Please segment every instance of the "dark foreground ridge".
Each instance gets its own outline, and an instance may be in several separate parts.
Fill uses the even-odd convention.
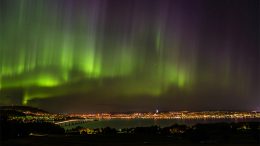
[[[259,146],[260,142],[260,126],[259,122],[250,122],[228,123],[197,124],[192,126],[182,125],[175,124],[171,126],[162,128],[158,126],[128,128],[120,129],[116,129],[108,127],[93,129],[89,128],[77,127],[73,129],[65,131],[63,128],[56,124],[49,122],[37,120],[28,121],[16,120],[11,117],[21,117],[26,116],[26,113],[21,112],[20,110],[9,109],[0,110],[0,145],[9,146],[59,146],[71,146],[94,145],[136,145],[134,146],[151,145],[155,146],[164,145],[174,145],[178,146],[195,145],[203,145],[205,146],[210,145],[214,146],[221,145]]]
[[[1,146],[3,145],[6,146],[148,146],[184,146],[237,146],[259,146],[259,143],[237,142],[228,142],[216,143],[209,141],[202,142],[200,143],[196,143],[188,141],[180,140],[177,141],[173,139],[175,138],[170,137],[150,136],[136,136],[138,135],[132,136],[127,135],[105,136],[101,136],[94,135],[90,136],[45,136],[39,137],[41,136],[27,137],[18,139],[14,139],[1,142]]]

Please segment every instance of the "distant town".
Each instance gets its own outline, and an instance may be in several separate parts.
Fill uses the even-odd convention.
[[[167,112],[159,112],[157,109],[155,112],[141,113],[116,114],[108,113],[86,114],[57,114],[48,112],[37,108],[25,106],[0,106],[0,140],[3,144],[18,145],[22,142],[27,141],[25,145],[29,145],[32,143],[39,145],[43,143],[50,146],[52,142],[60,141],[67,143],[77,144],[80,142],[105,145],[104,143],[117,144],[122,145],[122,143],[126,143],[146,145],[146,143],[152,143],[157,145],[181,143],[224,143],[236,143],[259,144],[259,132],[260,128],[259,124],[260,118],[260,113],[255,111],[249,112],[212,111],[196,112],[185,111]],[[122,128],[110,126],[106,124],[98,124],[101,122],[114,122],[119,120],[128,122],[131,121],[150,121],[163,120],[172,121],[170,125],[166,125],[162,126],[158,124],[150,125],[133,125]],[[180,123],[176,120],[185,121],[206,121],[201,123],[197,122],[191,125]],[[100,125],[100,127],[96,127],[86,126],[90,123]],[[55,144],[60,146],[59,142]]]
[[[68,114],[68,116],[73,117],[78,117],[90,119],[134,119],[138,118],[143,119],[234,119],[253,118],[260,118],[260,112],[235,112],[215,111],[211,111],[195,112],[183,111],[179,111],[177,112],[166,112],[158,113],[160,112],[150,113],[152,112],[144,113],[140,113],[120,114],[111,114],[107,113],[93,114]]]
[[[84,121],[104,120],[117,119],[166,119],[193,120],[197,120],[224,119],[260,119],[260,112],[253,111],[249,112],[242,112],[220,111],[209,111],[195,112],[187,111],[165,112],[159,112],[157,109],[155,112],[139,113],[137,112],[133,113],[123,114],[117,113],[119,114],[106,113],[84,114],[55,114],[47,112],[28,109],[24,109],[20,110],[16,110],[21,112],[15,116],[9,116],[9,120],[14,120],[26,122],[31,122],[40,121],[49,122],[57,124],[61,124],[69,122]],[[6,107],[5,110],[6,111],[12,107]],[[20,115],[23,114],[23,116]]]

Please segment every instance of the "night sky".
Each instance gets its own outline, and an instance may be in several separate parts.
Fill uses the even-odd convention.
[[[169,110],[260,110],[260,0],[0,0],[0,105],[31,105],[55,112],[115,112]]]

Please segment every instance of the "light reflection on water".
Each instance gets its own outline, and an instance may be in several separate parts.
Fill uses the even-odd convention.
[[[78,126],[86,128],[102,128],[109,127],[118,129],[125,128],[143,127],[147,127],[156,125],[162,127],[167,127],[176,124],[182,124],[190,126],[200,123],[204,124],[208,123],[227,122],[231,123],[232,122],[251,122],[249,121],[255,122],[259,122],[259,119],[217,119],[208,120],[210,119],[204,120],[203,119],[197,120],[186,120],[168,119],[110,119],[112,120],[108,120],[90,121],[85,123],[70,125],[68,125],[63,128],[68,129],[74,128]]]

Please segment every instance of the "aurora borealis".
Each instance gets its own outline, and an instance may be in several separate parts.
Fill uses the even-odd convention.
[[[0,0],[0,105],[15,104],[32,105],[55,111],[82,111],[86,112],[109,111],[153,110],[158,108],[164,110],[173,110],[186,109],[190,110],[233,109],[260,109],[260,58],[259,35],[260,31],[259,24],[259,0],[253,0],[105,0]]]

